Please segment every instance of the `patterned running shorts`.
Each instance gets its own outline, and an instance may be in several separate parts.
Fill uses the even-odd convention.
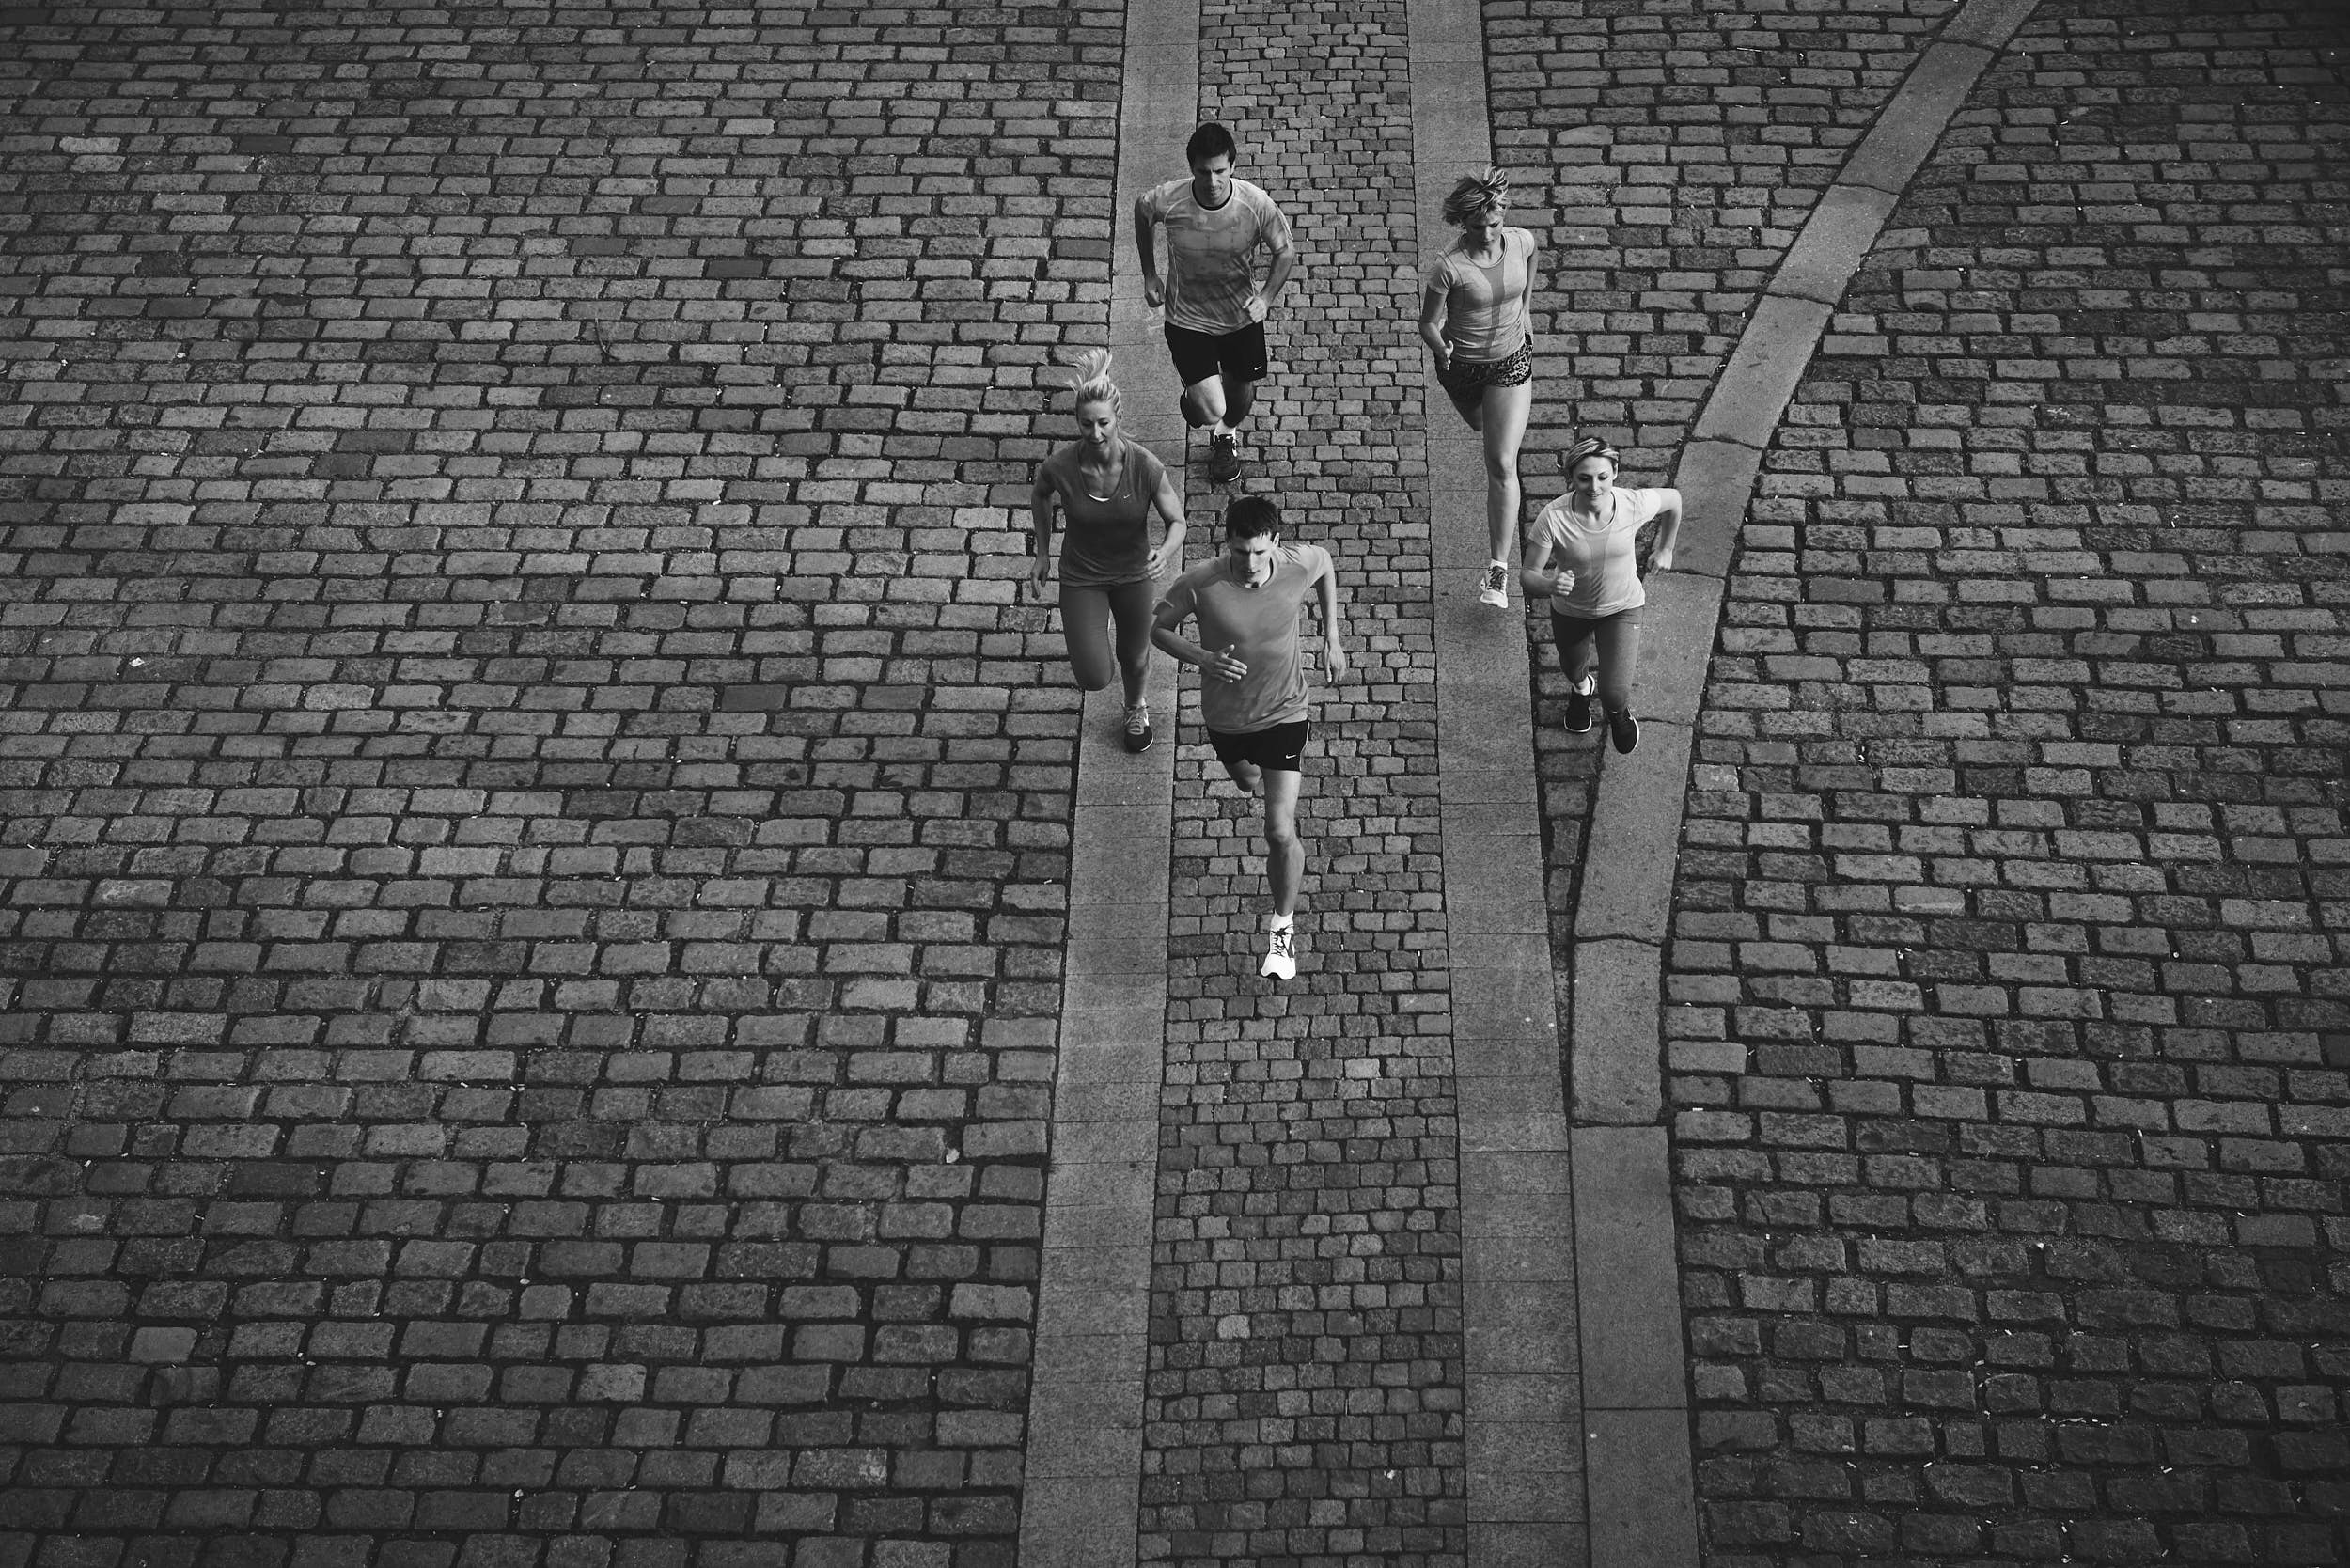
[[[1449,360],[1446,368],[1438,373],[1439,384],[1452,396],[1465,397],[1491,386],[1515,386],[1530,380],[1532,368],[1531,338],[1522,343],[1515,352],[1499,361],[1465,361],[1455,358]]]

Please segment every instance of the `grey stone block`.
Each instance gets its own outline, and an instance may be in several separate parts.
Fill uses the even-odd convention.
[[[1574,1222],[1582,1361],[1587,1409],[1677,1409],[1686,1405],[1686,1375],[1666,1138],[1662,1128],[1586,1128],[1576,1130],[1573,1150],[1574,1189]]]
[[[1773,278],[1767,292],[1833,306],[1840,302],[1856,273],[1866,259],[1897,202],[1897,193],[1841,181],[1824,194]]]
[[[1676,1411],[1609,1411],[1588,1413],[1586,1419],[1592,1568],[1687,1568],[1700,1561],[1688,1421],[1685,1412]]]
[[[1723,587],[1719,579],[1674,572],[1653,576],[1648,580],[1637,700],[1644,724],[1652,717],[1669,723],[1694,726],[1699,716],[1718,627]]]
[[[1113,1209],[1124,1212],[1136,1223],[1136,1234],[1121,1239],[1130,1242],[1148,1240],[1156,1167],[1155,1135],[1138,1147],[1133,1134],[1127,1133],[1118,1140],[1132,1152],[1083,1160],[1057,1152],[1047,1179],[1048,1215],[1045,1237],[1049,1246],[1061,1243],[1052,1231],[1051,1216],[1063,1208],[1073,1210]],[[1102,1123],[1079,1123],[1066,1129],[1055,1127],[1056,1141],[1076,1142],[1101,1130]]]
[[[1468,1560],[1479,1568],[1590,1568],[1587,1531],[1547,1523],[1472,1521],[1467,1529]]]
[[[1073,1376],[1039,1377],[1030,1402],[1029,1435],[1023,1467],[1029,1477],[1115,1477],[1135,1473],[1139,1460],[1142,1410],[1140,1356],[1123,1377]]]
[[[1513,1282],[1541,1284],[1554,1288],[1572,1288],[1574,1280],[1572,1251],[1559,1246],[1558,1236],[1491,1235],[1480,1233],[1463,1237],[1463,1278],[1475,1285]],[[1484,1203],[1513,1202],[1528,1205],[1550,1203],[1556,1211],[1551,1217],[1566,1231],[1572,1232],[1571,1208],[1562,1194],[1483,1200]]]
[[[1521,1077],[1463,1077],[1456,1079],[1460,1146],[1465,1152],[1509,1152],[1565,1149],[1566,1121],[1562,1090],[1554,1074]]]
[[[1814,352],[1831,312],[1827,306],[1812,301],[1768,295],[1758,302],[1691,434],[1698,440],[1732,440],[1760,450],[1767,447]]]
[[[1028,1477],[1024,1486],[1018,1559],[1021,1568],[1131,1568],[1136,1560],[1139,1498],[1138,1456],[1136,1472],[1115,1477]]]
[[[1573,1162],[1570,1153],[1562,1151],[1521,1153],[1465,1153],[1461,1159],[1463,1193],[1504,1195],[1567,1195],[1573,1192]]]
[[[1482,1417],[1504,1421],[1572,1422],[1580,1419],[1580,1379],[1570,1373],[1537,1374],[1503,1371],[1465,1374],[1464,1386],[1465,1407],[1472,1420]]]
[[[1522,1522],[1546,1525],[1566,1533],[1581,1534],[1586,1504],[1584,1477],[1580,1464],[1571,1469],[1512,1469],[1480,1465],[1476,1427],[1471,1424],[1467,1517],[1475,1522]],[[1564,1430],[1580,1444],[1582,1434],[1572,1426]]]
[[[1648,944],[1615,938],[1578,944],[1574,982],[1570,1051],[1573,1116],[1578,1124],[1647,1125],[1662,1117],[1659,949]]]
[[[2037,0],[1967,0],[1957,14],[1945,24],[1938,41],[1954,44],[1970,43],[1991,50],[2004,49],[2014,34],[2032,15]]]
[[[1439,803],[1448,808],[1456,803],[1489,804],[1516,804],[1530,808],[1536,800],[1534,772],[1528,763],[1484,762],[1471,767],[1448,757],[1438,788]]]
[[[1603,770],[1590,831],[1590,846],[1574,925],[1577,943],[1619,935],[1660,945],[1667,934],[1673,878],[1679,851],[1688,777],[1689,729],[1661,721],[1642,724],[1640,748],[1629,757],[1610,756]]]
[[[1839,175],[1839,185],[1867,187],[1899,196],[1935,149],[1992,57],[1991,50],[1950,40],[1947,28],[1945,38],[1927,48]]]
[[[1677,544],[1673,576],[1698,575],[1715,579],[1726,579],[1733,562],[1743,524],[1750,504],[1761,461],[1759,447],[1727,440],[1692,441],[1681,452],[1672,481],[1684,497],[1684,519]],[[1652,581],[1652,595],[1657,584],[1668,577]]]

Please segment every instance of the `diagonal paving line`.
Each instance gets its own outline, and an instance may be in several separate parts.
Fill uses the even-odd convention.
[[[1173,660],[1155,656],[1146,695],[1162,731],[1159,744],[1136,758],[1113,743],[1122,700],[1116,683],[1087,698],[1081,716],[1065,962],[1018,1557],[1023,1568],[1123,1568],[1136,1560],[1153,1204],[1165,1033],[1177,681]],[[1198,6],[1152,0],[1127,8],[1116,193],[1113,197],[1112,372],[1125,397],[1120,426],[1181,475],[1186,456],[1185,429],[1171,411],[1180,389],[1146,306],[1127,226],[1128,210],[1192,129],[1198,93]]]
[[[1651,714],[1640,752],[1603,771],[1590,834],[1590,851],[1575,915],[1576,970],[1570,1024],[1576,1277],[1607,1284],[1583,1294],[1580,1321],[1592,1568],[1677,1568],[1699,1559],[1686,1370],[1663,1095],[1662,968],[1694,736],[1728,575],[1762,458],[1841,299],[1907,185],[1997,53],[2030,15],[2034,0],[1968,0],[1918,62],[1818,205],[1759,303],[1697,420],[1675,474],[1685,503],[1678,570],[1653,580],[1649,614],[1656,653],[1642,682]]]

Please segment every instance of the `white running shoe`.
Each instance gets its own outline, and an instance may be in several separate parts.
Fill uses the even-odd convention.
[[[1267,950],[1261,965],[1260,976],[1284,980],[1293,980],[1296,973],[1295,931],[1293,926],[1269,929],[1267,935]]]
[[[1507,588],[1509,575],[1506,564],[1497,561],[1489,564],[1482,574],[1480,598],[1482,604],[1506,608],[1509,603]]]

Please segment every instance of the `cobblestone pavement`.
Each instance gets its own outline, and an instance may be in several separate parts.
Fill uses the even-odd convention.
[[[1405,0],[1301,5],[1259,2],[1205,10],[1201,29],[1201,116],[1230,122],[1241,143],[1241,174],[1267,186],[1296,227],[1301,264],[1269,323],[1276,363],[1251,423],[1252,482],[1281,497],[1292,537],[1329,547],[1341,578],[1355,672],[1322,688],[1299,817],[1309,857],[1299,925],[1305,954],[1297,981],[1278,985],[1254,978],[1266,907],[1259,821],[1203,744],[1186,745],[1178,770],[1167,1072],[1146,1405],[1141,1561],[1461,1564],[1465,1548],[1458,1195],[1441,889],[1426,476],[1420,422]]]
[[[2350,928],[2350,20],[2337,8],[2068,0],[2042,5],[1913,185],[1834,321],[1771,454],[1727,604],[1700,741],[1668,968],[1677,1164],[1706,1525],[1715,1563],[2038,1560],[2318,1563],[2350,1559],[2350,975],[2340,934]]]
[[[1524,450],[1528,513],[1564,489],[1556,460],[1585,431],[1604,431],[1623,452],[1626,483],[1669,484],[1675,455],[1772,272],[1850,153],[1959,0],[1892,0],[1866,7],[1694,0],[1668,7],[1487,0],[1484,9],[1496,158],[1522,180],[1541,181],[1512,218],[1537,229],[1549,268],[1535,300],[1539,393]],[[1561,728],[1566,685],[1549,651],[1547,619],[1536,615],[1536,742],[1553,839],[1551,896],[1559,968],[1574,968],[1567,946],[1602,746]]]
[[[301,10],[16,7],[0,13],[6,404],[29,416],[0,435],[0,1074],[6,1076],[7,1434],[0,1460],[0,1561],[39,1564],[769,1564],[968,1568],[1011,1560],[1075,717],[1009,525],[1042,443],[1032,372],[1055,344],[1104,325],[1119,64],[1117,9],[383,8],[344,0]]]
[[[1076,716],[1048,616],[1020,598],[1019,506],[1047,439],[1033,372],[1107,322],[1120,8],[384,8],[325,0],[306,9],[0,7],[0,1565],[703,1566],[1010,1568],[1017,1506]],[[2326,0],[2044,0],[1893,218],[1770,453],[1716,649],[1668,962],[1675,1145],[1708,1562],[2326,1562],[2350,1559],[2344,768],[2346,24]],[[1207,14],[1202,93],[1299,224],[1305,266],[1284,303],[1254,456],[1346,574],[1359,673],[1321,710],[1301,980],[1277,993],[1248,977],[1261,849],[1202,749],[1183,748],[1142,1546],[1153,1562],[1461,1560],[1458,1245],[1435,872],[1426,525],[1403,433],[1421,419],[1404,193],[1403,5],[1247,5]],[[1550,252],[1529,497],[1556,489],[1541,457],[1590,424],[1627,441],[1629,477],[1659,483],[1757,289],[1952,0],[1489,0],[1494,141]],[[1559,736],[1554,659],[1534,686],[1557,912],[1572,914],[1597,747]]]

